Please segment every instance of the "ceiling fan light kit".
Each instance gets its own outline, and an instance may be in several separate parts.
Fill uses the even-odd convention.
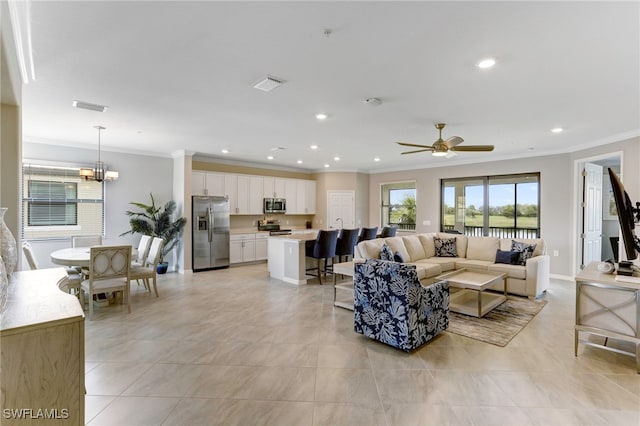
[[[403,154],[408,154],[431,151],[432,156],[439,156],[446,157],[449,153],[458,152],[488,152],[493,151],[494,147],[493,145],[484,145],[458,146],[465,140],[458,136],[453,136],[444,141],[442,138],[442,131],[446,124],[444,123],[439,123],[435,125],[439,132],[439,138],[431,145],[432,146],[401,142],[396,142],[402,146],[414,147],[421,149],[410,151],[400,153]]]

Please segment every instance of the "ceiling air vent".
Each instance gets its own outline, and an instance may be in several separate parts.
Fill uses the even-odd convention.
[[[268,92],[282,85],[285,81],[276,77],[271,76],[267,75],[253,85],[254,88],[267,92]]]
[[[72,102],[72,106],[76,108],[85,109],[100,112],[104,112],[106,111],[108,107],[106,106],[75,100]]]

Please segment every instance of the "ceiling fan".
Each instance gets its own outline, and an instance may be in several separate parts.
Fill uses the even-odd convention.
[[[434,126],[439,130],[439,138],[431,146],[427,145],[411,144],[412,143],[396,142],[402,146],[415,147],[421,149],[406,152],[402,152],[402,154],[408,154],[431,151],[433,156],[446,156],[449,151],[456,152],[488,152],[493,151],[494,147],[493,145],[457,146],[464,141],[461,137],[453,136],[444,141],[442,138],[442,130],[446,124],[444,123],[439,123]]]

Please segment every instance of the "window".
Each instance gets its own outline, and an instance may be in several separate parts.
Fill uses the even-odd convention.
[[[415,230],[416,224],[416,195],[415,182],[404,182],[400,183],[386,184],[381,186],[381,226],[398,226],[398,230]]]
[[[442,179],[441,231],[458,231],[466,235],[503,237],[508,238],[536,238],[540,236],[539,213],[539,173],[454,179]]]
[[[80,235],[102,235],[104,226],[103,205],[103,183],[94,181],[86,181],[79,176],[79,168],[26,164],[23,167],[23,239],[38,239],[59,238]]]

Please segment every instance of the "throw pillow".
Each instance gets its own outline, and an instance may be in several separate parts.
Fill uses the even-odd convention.
[[[394,261],[394,254],[390,247],[385,243],[381,248],[380,253],[380,258],[381,260],[390,261]]]
[[[514,251],[505,251],[498,249],[496,253],[495,263],[507,264],[514,265],[519,265],[520,252]]]
[[[520,253],[518,264],[522,265],[526,265],[526,260],[532,257],[536,246],[536,244],[529,244],[512,240],[511,251],[516,251]]]
[[[442,238],[434,237],[435,253],[436,257],[457,257],[457,253],[456,238]]]
[[[404,260],[402,256],[399,252],[400,251],[396,251],[394,255],[394,260],[395,262],[404,263]]]

